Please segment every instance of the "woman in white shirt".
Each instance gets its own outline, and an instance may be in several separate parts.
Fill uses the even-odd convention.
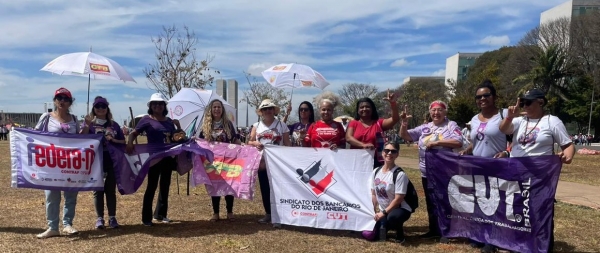
[[[274,116],[280,113],[280,108],[269,99],[264,99],[257,109],[257,113],[261,119],[261,120],[253,125],[248,145],[254,146],[260,151],[264,150],[264,144],[291,146],[291,142],[289,132],[287,125],[280,121]],[[259,183],[263,205],[265,212],[265,216],[257,222],[261,223],[267,223],[271,222],[271,216],[270,189],[269,180],[264,157],[261,160],[258,172]]]
[[[508,107],[508,115],[502,122],[499,128],[505,135],[513,134],[512,149],[510,155],[512,157],[520,157],[550,155],[554,155],[554,143],[557,143],[561,148],[562,152],[558,153],[563,163],[567,164],[571,163],[575,153],[575,149],[571,139],[562,121],[556,116],[545,114],[543,106],[547,104],[547,100],[544,93],[537,89],[533,89],[526,92],[522,97],[518,98],[516,105]],[[550,242],[549,252],[552,252],[554,241],[554,232],[552,231]],[[525,115],[521,118],[521,108],[525,109]],[[552,216],[552,230],[554,230],[554,220]]]

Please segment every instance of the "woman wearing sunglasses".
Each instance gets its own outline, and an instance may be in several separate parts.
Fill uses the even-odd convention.
[[[115,173],[112,160],[105,143],[103,146],[103,170],[105,174],[104,191],[96,191],[93,193],[94,197],[94,202],[97,218],[95,225],[96,229],[105,229],[104,210],[104,199],[106,195],[106,206],[108,210],[109,224],[110,228],[118,228],[119,226],[116,217],[116,182]],[[125,144],[125,138],[119,124],[113,120],[112,114],[110,110],[108,101],[103,97],[97,96],[94,100],[92,109],[90,115],[86,116],[86,122],[91,122],[91,124],[86,124],[81,132],[88,134],[100,134],[104,136],[107,142],[114,143]]]
[[[342,124],[333,120],[333,113],[338,103],[339,99],[332,93],[327,96],[321,96],[321,98],[318,102],[321,119],[310,126],[304,140],[305,145],[303,146],[319,148],[329,148],[333,150],[340,148],[345,148],[345,132]]]
[[[408,130],[408,119],[412,117],[407,111],[407,106],[405,105],[404,110],[401,115],[400,137],[409,142],[418,141],[419,153],[419,166],[421,171],[422,183],[425,193],[426,204],[429,221],[429,231],[421,236],[421,238],[435,238],[441,236],[436,216],[434,212],[435,208],[435,204],[431,195],[433,189],[429,188],[426,176],[425,151],[433,148],[446,150],[451,152],[453,149],[462,147],[462,137],[461,130],[457,123],[446,118],[448,105],[442,101],[436,100],[431,103],[429,107],[429,111],[432,121],[428,123],[419,126],[413,129]],[[448,239],[443,236],[440,240],[441,243],[449,243]]]
[[[261,120],[253,125],[250,136],[249,145],[256,147],[259,151],[263,151],[265,144],[291,146],[291,144],[288,127],[274,116],[279,114],[280,109],[270,99],[266,99],[261,102],[257,110],[257,113]],[[258,221],[260,223],[271,223],[271,217],[270,188],[268,174],[266,170],[266,165],[264,155],[260,162],[258,174],[259,183],[263,205],[265,212],[265,216]],[[273,226],[279,227],[278,223]]]
[[[571,139],[563,123],[558,117],[551,115],[546,115],[543,107],[548,103],[544,93],[536,88],[528,91],[518,99],[516,105],[508,107],[508,114],[501,123],[499,129],[505,134],[513,134],[513,143],[511,153],[511,157],[520,157],[550,155],[554,154],[554,142],[560,146],[562,151],[558,154],[563,163],[567,164],[571,163],[575,153],[575,149]],[[554,233],[552,232],[550,246],[548,252],[552,252],[554,243]],[[525,115],[521,118],[521,109],[525,111]],[[552,231],[554,230],[554,220],[552,216]]]
[[[69,90],[61,87],[55,91],[53,100],[54,104],[54,111],[49,113],[44,113],[36,125],[35,129],[40,131],[67,134],[76,134],[80,133],[79,126],[76,116],[70,113],[70,109],[74,100]],[[61,190],[45,190],[45,198],[47,222],[49,228],[44,232],[36,236],[41,239],[60,236],[59,227],[59,221],[61,194]],[[63,229],[63,233],[70,235],[78,234],[78,231],[73,227],[73,223],[77,201],[78,191],[62,191],[65,200],[63,209],[64,211],[62,219]],[[86,120],[86,124],[91,123]]]
[[[172,170],[178,165],[174,157],[165,157],[157,163],[149,168],[148,174],[147,187],[143,197],[142,218],[142,224],[145,226],[153,226],[152,220],[164,223],[170,223],[171,221],[167,216],[169,191],[171,180]],[[171,143],[171,139],[175,131],[181,129],[178,120],[173,120],[165,116],[168,114],[166,107],[167,101],[161,93],[154,93],[151,97],[147,104],[148,108],[148,115],[144,116],[137,124],[134,130],[129,134],[126,149],[127,153],[132,153],[134,149],[133,142],[141,132],[145,132],[148,144],[158,144]],[[158,198],[155,210],[153,215],[152,206],[155,194],[157,188],[159,188]]]
[[[292,146],[300,146],[300,147],[304,145],[304,139],[306,135],[307,131],[311,125],[315,122],[313,105],[307,101],[303,101],[298,108],[299,120],[298,122],[288,126],[292,143]],[[287,124],[287,120],[292,108],[291,105],[288,105],[286,111],[286,115],[282,121]]]
[[[398,172],[395,182],[393,175],[395,170],[400,169],[395,162],[399,155],[399,143],[395,142],[386,142],[382,154],[384,159],[384,163],[380,169],[375,169],[371,177],[371,193],[374,206],[378,206],[380,211],[376,213],[374,218],[376,222],[375,229],[375,236],[374,240],[378,240],[378,232],[383,224],[385,231],[396,229],[396,237],[394,241],[401,244],[405,242],[405,238],[403,230],[403,225],[411,216],[412,209],[404,199],[408,189],[409,180],[406,174],[402,171]]]
[[[467,137],[471,140],[470,144],[468,148],[460,152],[461,155],[472,155],[481,157],[498,158],[508,157],[509,153],[507,150],[507,136],[499,130],[499,126],[502,119],[506,117],[507,110],[499,110],[496,104],[497,98],[496,90],[491,81],[485,80],[476,88],[475,100],[480,112],[471,119],[471,129],[470,133]],[[481,248],[481,252],[496,252],[497,248],[493,245],[483,242],[483,244],[475,241],[471,241],[471,246]]]

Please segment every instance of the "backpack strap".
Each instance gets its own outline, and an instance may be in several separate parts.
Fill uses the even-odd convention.
[[[73,114],[71,114],[72,117],[75,124],[76,132],[76,134],[79,134],[80,130],[80,126],[77,120],[77,117]]]
[[[43,121],[41,131],[48,132],[48,128],[49,122],[51,116],[50,113],[47,113]]]

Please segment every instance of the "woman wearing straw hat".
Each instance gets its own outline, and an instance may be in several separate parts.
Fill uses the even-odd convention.
[[[252,131],[250,135],[250,140],[248,144],[256,147],[260,151],[264,150],[264,144],[291,146],[291,142],[288,127],[274,116],[280,113],[280,108],[269,99],[264,99],[257,109],[257,113],[261,119],[259,122],[253,124]],[[265,216],[257,222],[261,223],[269,223],[271,219],[270,186],[264,157],[261,160],[258,173],[258,176]]]

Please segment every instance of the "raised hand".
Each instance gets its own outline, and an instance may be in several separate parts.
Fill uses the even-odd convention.
[[[521,116],[520,113],[520,98],[518,98],[516,104],[516,105],[508,107],[507,118],[511,119],[517,117]]]
[[[385,100],[389,102],[390,103],[394,103],[396,102],[394,98],[395,98],[395,94],[394,93],[390,93],[390,91],[391,90],[387,89],[387,93],[386,97],[383,98],[383,100]]]
[[[90,126],[95,119],[95,116],[94,116],[90,114],[89,114],[85,116],[84,121],[85,119],[85,124],[88,126]]]
[[[408,112],[408,108],[406,104],[405,103],[404,108],[401,114],[400,115],[402,122],[407,122],[411,117],[412,119],[412,115],[409,115]]]

